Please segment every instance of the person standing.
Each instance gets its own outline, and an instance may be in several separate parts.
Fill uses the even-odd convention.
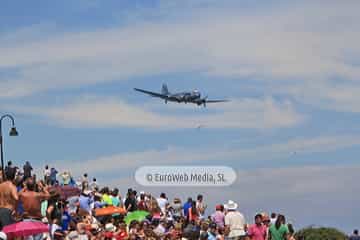
[[[188,217],[189,221],[195,221],[200,220],[199,218],[199,214],[196,207],[196,203],[197,202],[193,201],[191,207],[188,211]]]
[[[50,183],[52,186],[55,185],[55,184],[57,180],[57,175],[58,171],[54,168],[52,167],[50,171]]]
[[[121,207],[122,201],[121,202],[121,197],[119,195],[119,190],[118,188],[114,188],[111,192],[111,196],[110,196],[112,203],[113,206],[117,207]]]
[[[166,208],[168,204],[168,200],[165,193],[161,193],[159,198],[156,199],[159,206],[161,210],[163,215],[166,215]]]
[[[7,181],[1,183],[0,186],[0,222],[2,226],[2,227],[6,226],[15,222],[14,217],[13,218],[16,209],[16,205],[19,198],[18,197],[17,189],[15,185],[14,184],[15,172],[12,173],[7,176]]]
[[[266,213],[262,215],[262,220],[263,224],[266,228],[266,231],[267,239],[269,239],[269,229],[271,225],[271,220],[269,216]]]
[[[224,228],[225,222],[224,206],[222,205],[217,205],[215,208],[215,214],[214,212],[211,216],[211,220],[216,224],[218,228]]]
[[[12,178],[12,176],[16,176],[16,167],[14,167],[12,166],[12,162],[10,161],[8,161],[7,166],[5,168],[5,175],[7,179]]]
[[[93,192],[98,190],[99,186],[98,185],[97,180],[98,179],[94,178],[93,177],[92,182],[90,185],[90,190],[94,191]]]
[[[41,191],[42,192],[37,192],[35,191],[37,186],[33,178],[28,178],[26,182],[26,186],[19,194],[19,199],[22,201],[24,210],[23,218],[24,216],[24,221],[41,221],[43,216],[42,217],[41,206],[41,202],[50,198],[50,195],[46,188],[39,183],[40,185],[38,186]],[[41,240],[42,238],[42,234],[40,234],[32,236],[34,240]]]
[[[272,214],[271,212],[270,218],[270,222],[271,224],[275,224],[277,218],[277,214],[273,212]]]
[[[24,180],[26,180],[26,179],[31,177],[32,176],[31,172],[33,169],[30,163],[28,162],[30,161],[26,161],[25,165],[23,167],[24,176]]]
[[[76,215],[77,209],[78,211],[79,203],[79,196],[73,196],[67,199],[68,204],[67,205],[67,208],[68,206],[67,210],[69,214],[73,216]]]
[[[93,199],[91,195],[92,192],[89,190],[85,190],[84,192],[83,190],[79,198],[79,209],[81,209],[90,215],[92,214],[92,207]]]
[[[265,240],[267,237],[267,230],[266,226],[262,223],[263,218],[261,214],[257,214],[255,217],[255,224],[251,225],[248,230],[248,236],[252,237],[251,238],[251,240]]]
[[[235,239],[235,240],[239,239],[241,240],[245,238],[246,234],[245,230],[246,226],[246,222],[244,216],[238,210],[237,212],[238,204],[231,200],[229,200],[227,204],[224,205],[225,209],[227,210],[227,214],[225,216],[225,231],[228,232],[228,237],[231,239]]]
[[[70,223],[72,220],[72,218],[68,210],[68,207],[65,205],[63,205],[62,212],[62,216],[61,223],[62,231],[68,231],[69,229]]]
[[[180,198],[174,198],[173,203],[171,205],[172,213],[174,220],[178,221],[183,215],[182,212],[183,208]]]
[[[112,206],[113,204],[112,199],[110,195],[110,191],[108,187],[104,187],[101,191],[102,197],[102,201],[101,199],[102,203],[103,203],[107,206]]]
[[[130,212],[136,211],[137,209],[136,197],[134,191],[131,189],[129,189],[128,192],[127,197],[124,204],[127,211]]]
[[[72,178],[70,173],[69,171],[65,171],[60,175],[61,179],[61,185],[65,186],[70,185],[71,181],[71,177]]]
[[[276,220],[275,224],[272,224],[269,229],[269,236],[271,240],[288,240],[290,236],[288,227],[287,227],[286,223],[285,216],[279,214]]]
[[[144,193],[140,193],[140,198],[137,204],[138,211],[139,210],[141,210],[146,211],[147,209],[147,207],[145,199],[145,195]]]
[[[50,224],[50,230],[51,228],[50,234],[53,239],[54,235],[55,231],[60,230],[62,229],[61,224],[62,226],[62,214],[63,204],[60,200],[60,193],[56,190],[52,190],[49,192],[50,196],[48,201],[48,205],[46,213],[47,218]]]
[[[205,213],[205,211],[207,207],[203,200],[203,195],[199,194],[197,197],[196,206],[197,211],[199,215],[199,219],[201,220],[204,219]]]
[[[50,180],[51,170],[50,170],[48,165],[46,165],[44,171],[43,170],[44,177],[44,181],[46,185],[50,185]]]
[[[89,186],[88,175],[87,173],[84,173],[81,179],[81,181],[82,191],[89,190]]]
[[[193,202],[191,197],[190,196],[185,204],[184,203],[183,210],[184,215],[188,220],[189,213],[189,209],[190,209],[192,205],[192,201]]]
[[[352,234],[349,238],[349,240],[360,240],[359,232],[356,228],[353,232],[353,236]]]

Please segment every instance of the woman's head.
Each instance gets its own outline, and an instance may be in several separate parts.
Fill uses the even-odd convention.
[[[262,221],[263,218],[261,214],[257,214],[254,219],[255,219],[255,224],[260,225],[261,225]]]
[[[194,200],[192,203],[192,209],[191,207],[192,214],[196,214],[197,212],[196,207],[196,203]]]
[[[105,194],[109,194],[109,188],[108,187],[104,187],[102,191],[104,191],[101,193]]]
[[[275,227],[278,229],[279,229],[281,225],[286,223],[286,220],[284,215],[279,214],[275,223]]]
[[[129,229],[134,228],[138,228],[139,222],[135,220],[134,220],[130,222]]]

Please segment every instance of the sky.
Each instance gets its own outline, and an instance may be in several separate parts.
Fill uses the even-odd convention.
[[[214,205],[231,199],[236,201],[250,223],[258,211],[280,212],[286,215],[298,228],[311,225],[337,227],[348,233],[359,224],[360,187],[356,180],[360,171],[360,128],[358,122],[360,115],[360,30],[359,1],[289,1],[273,0],[267,1],[163,0],[96,0],[32,1],[4,0],[0,9],[0,109],[2,114],[9,113],[13,115],[20,135],[16,138],[4,136],[5,159],[20,165],[29,160],[39,170],[47,163],[61,171],[70,170],[76,177],[86,172],[92,177],[96,176],[100,183],[118,187],[123,194],[130,187],[158,194],[164,190],[170,197],[203,194],[211,212]],[[237,174],[237,179],[233,185],[226,187],[144,187],[137,184],[134,177],[137,168],[151,165],[158,166],[225,166],[233,168]],[[227,98],[230,102],[211,105],[206,108],[165,102],[132,91],[134,87],[160,92],[162,83],[167,83],[170,92],[198,89],[202,95],[215,99]],[[3,132],[11,127],[10,122],[3,120]]]

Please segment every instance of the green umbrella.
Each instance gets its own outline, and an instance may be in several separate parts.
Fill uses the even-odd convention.
[[[134,220],[139,221],[139,222],[144,220],[149,214],[149,212],[145,211],[135,211],[133,212],[129,212],[126,216],[124,220],[127,225],[128,225]]]

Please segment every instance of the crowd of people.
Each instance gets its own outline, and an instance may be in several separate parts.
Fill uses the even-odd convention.
[[[65,239],[74,240],[99,239],[103,240],[142,239],[199,239],[203,240],[228,239],[277,240],[294,239],[294,230],[291,224],[287,224],[284,215],[272,213],[269,217],[268,213],[260,213],[255,216],[253,221],[247,223],[236,202],[230,200],[226,203],[217,205],[214,210],[208,209],[203,196],[199,194],[194,200],[191,196],[184,202],[179,198],[170,199],[162,192],[159,197],[143,192],[138,192],[134,189],[128,189],[124,198],[120,194],[119,188],[110,189],[106,186],[100,187],[94,177],[90,182],[86,173],[76,182],[69,172],[60,173],[54,168],[45,167],[43,171],[43,178],[39,179],[32,173],[33,169],[27,161],[22,170],[9,162],[3,174],[6,179],[1,179],[0,190],[0,229],[8,225],[21,221],[36,221],[48,224],[49,232],[26,237],[33,240],[50,239]],[[103,216],[96,216],[95,211],[100,208],[108,207],[113,206],[123,208],[126,214],[114,214]],[[69,196],[65,199],[54,186],[71,186],[79,189],[79,194]],[[136,211],[145,211],[149,214],[143,219],[126,223],[125,215]],[[0,231],[0,239],[4,240],[8,237]]]

